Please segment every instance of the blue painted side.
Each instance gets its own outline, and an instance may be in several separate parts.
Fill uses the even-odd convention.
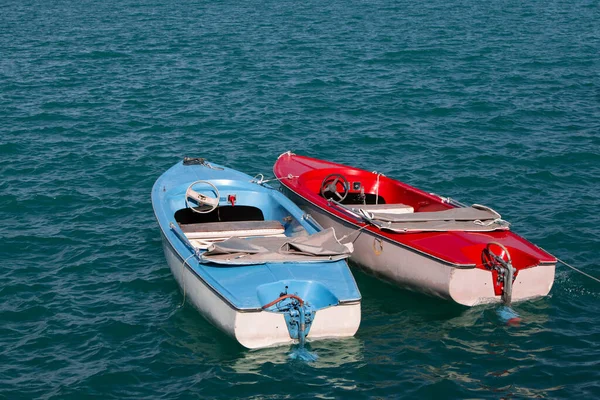
[[[259,299],[262,304],[266,304],[280,296],[283,293],[295,294],[304,299],[311,299],[306,301],[309,306],[314,309],[319,309],[339,304],[339,298],[326,286],[322,282],[314,281],[286,280],[277,282],[264,284],[257,287],[257,294]],[[282,291],[280,286],[283,284],[286,290]]]
[[[272,263],[248,266],[221,266],[200,263],[195,256],[188,261],[189,266],[201,281],[210,287],[234,308],[240,310],[258,310],[265,304],[275,299],[289,286],[288,293],[300,295],[314,310],[338,303],[353,302],[360,300],[360,295],[354,279],[345,261],[308,263]],[[174,215],[176,211],[185,207],[185,192],[190,183],[197,180],[208,180],[220,190],[220,205],[227,205],[227,198],[231,193],[236,195],[236,205],[247,205],[260,208],[266,220],[278,220],[286,229],[286,234],[290,235],[299,225],[311,234],[316,232],[318,227],[303,218],[303,213],[291,200],[269,186],[251,183],[252,177],[237,171],[215,164],[210,164],[223,169],[212,169],[202,165],[185,165],[179,162],[163,174],[155,183],[152,190],[152,203],[157,220],[165,238],[183,261],[192,255],[192,251],[179,236],[184,237],[175,220]],[[210,196],[214,196],[210,190],[197,185],[196,190]],[[170,224],[174,225],[173,231]]]

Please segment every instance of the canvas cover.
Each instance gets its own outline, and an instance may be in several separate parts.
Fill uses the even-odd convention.
[[[501,219],[501,215],[487,207],[479,205],[474,205],[470,207],[456,208],[433,212],[421,212],[406,214],[369,213],[368,211],[361,211],[361,215],[370,222],[381,229],[396,232],[407,232],[430,231],[442,232],[449,231],[462,231],[487,232],[497,230],[505,230],[509,229],[509,224],[505,221]]]
[[[352,244],[341,244],[335,236],[333,228],[329,228],[309,236],[293,237],[258,237],[246,239],[238,238],[231,238],[219,243],[212,244],[201,256],[202,261],[221,264],[236,265],[259,264],[274,262],[288,263],[293,262],[322,262],[337,261],[349,257],[353,250]]]

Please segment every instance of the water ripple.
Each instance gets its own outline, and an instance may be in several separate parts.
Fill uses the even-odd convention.
[[[509,1],[491,4],[465,2],[394,3],[386,0],[318,3],[281,1],[264,3],[127,1],[112,3],[27,0],[3,6],[0,69],[0,218],[3,282],[0,286],[0,398],[309,398],[437,397],[460,398],[597,398],[600,394],[598,285],[569,269],[558,267],[555,284],[549,297],[513,306],[523,321],[518,327],[504,325],[494,307],[463,308],[394,288],[355,271],[364,300],[362,326],[354,339],[309,343],[319,359],[310,363],[290,359],[291,347],[245,351],[207,322],[183,300],[165,262],[148,195],[156,177],[185,155],[202,156],[252,174],[270,175],[275,157],[287,150],[379,171],[425,189],[463,201],[490,205],[513,223],[514,230],[586,272],[600,277],[597,253],[600,198],[599,76],[600,35],[597,28],[599,9],[596,2],[553,3]]]

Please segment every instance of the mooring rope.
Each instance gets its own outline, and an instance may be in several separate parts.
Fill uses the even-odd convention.
[[[182,264],[182,267],[181,278],[183,282],[183,298],[182,303],[177,307],[179,308],[183,307],[185,303],[186,297],[186,289],[184,273],[185,272],[184,268],[189,259],[196,255],[193,252],[187,259],[186,258]]]
[[[281,181],[285,179],[290,179],[297,178],[300,176],[295,176],[291,174],[288,174],[288,176],[280,178],[275,177],[275,178],[265,180],[263,174],[259,173],[260,174],[255,175],[253,179],[249,182],[255,183],[261,185],[264,183],[267,183],[273,181]],[[256,180],[257,176],[258,178],[260,176],[260,180]]]
[[[376,205],[378,204],[379,192],[379,185],[380,177],[382,176],[386,176],[382,173],[378,173],[377,171],[373,171],[372,173],[377,174],[376,183],[376,199],[375,203]]]
[[[599,283],[600,283],[600,279],[599,279],[584,272],[568,264],[562,260],[557,258],[557,261],[583,275],[588,277],[589,278],[598,282]]]
[[[288,298],[296,299],[299,303],[300,307],[304,305],[304,300],[300,297],[296,295],[292,294],[284,294],[282,295],[276,299],[262,306],[262,309],[266,309],[276,304],[277,303],[282,301]]]
[[[365,225],[358,229],[357,229],[350,233],[345,235],[337,241],[340,242],[340,243],[347,238],[352,235],[360,232],[364,229],[371,225],[368,224],[367,222]],[[358,234],[357,237],[352,240],[353,243],[358,237]]]

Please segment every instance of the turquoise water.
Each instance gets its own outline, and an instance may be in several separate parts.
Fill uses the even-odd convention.
[[[354,339],[311,343],[309,350],[319,356],[313,363],[290,358],[290,346],[248,352],[208,323],[184,300],[167,266],[150,203],[150,189],[157,176],[185,155],[200,156],[245,172],[270,176],[275,158],[286,150],[379,171],[432,192],[491,206],[512,222],[514,230],[566,261],[595,276],[600,276],[598,257],[600,234],[600,7],[597,1],[428,1],[221,1],[211,2],[185,0],[55,1],[28,0],[0,3],[0,246],[2,277],[0,287],[0,398],[78,399],[199,398],[600,398],[600,284],[560,266],[549,297],[513,306],[523,319],[519,327],[504,325],[495,306],[468,309],[394,288],[356,272],[363,299],[363,324]]]

